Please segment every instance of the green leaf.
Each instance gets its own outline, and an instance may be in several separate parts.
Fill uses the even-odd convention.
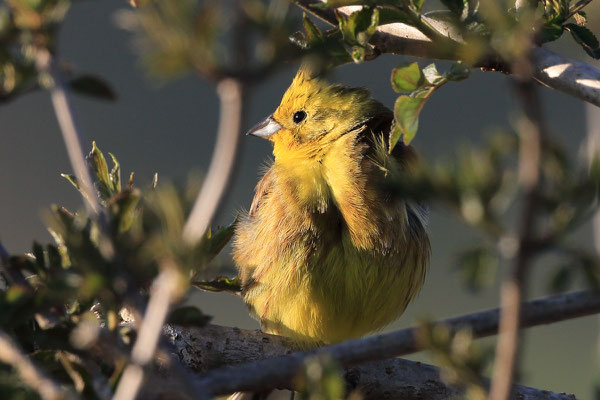
[[[89,75],[84,75],[71,80],[69,84],[72,90],[77,93],[97,98],[98,99],[113,101],[117,98],[116,94],[112,88],[103,80],[97,76]]]
[[[461,62],[457,62],[452,65],[449,71],[445,75],[446,79],[453,81],[460,81],[465,79],[469,77],[470,73],[470,67],[465,64]]]
[[[62,177],[69,181],[77,190],[80,190],[80,187],[77,179],[75,175],[67,174],[62,173],[61,176]]]
[[[554,41],[561,37],[564,31],[562,25],[557,23],[551,22],[546,22],[541,28],[539,35],[542,42],[545,43]]]
[[[425,78],[417,62],[405,63],[392,70],[391,81],[393,89],[397,92],[402,93],[410,92],[422,87],[425,82]]]
[[[205,262],[208,262],[214,258],[232,238],[234,233],[237,222],[237,217],[234,222],[228,226],[220,229],[213,233],[209,228],[205,242],[201,242],[205,253],[204,255],[206,258]]]
[[[571,34],[577,43],[579,43],[582,47],[592,58],[596,59],[600,59],[600,45],[597,39],[593,33],[586,27],[571,23],[564,25],[564,28],[568,30]]]
[[[424,1],[425,0],[411,0],[411,2],[413,6],[418,13],[421,13],[422,8]]]
[[[303,14],[303,24],[306,35],[307,44],[312,44],[318,42],[323,42],[323,34],[321,31],[305,12]]]
[[[436,65],[432,63],[421,70],[425,78],[430,85],[435,85],[439,83],[440,81],[444,79],[443,75],[440,74],[437,69]]]
[[[202,327],[208,324],[213,317],[203,314],[201,310],[194,306],[185,306],[174,310],[171,312],[167,319],[167,323],[181,326],[186,327]]]
[[[110,204],[111,215],[112,215],[115,221],[115,225],[117,226],[120,233],[127,231],[131,226],[135,218],[138,204],[141,198],[140,190],[134,189],[127,189],[122,191],[121,191],[112,198]]]
[[[117,192],[121,190],[121,171],[119,162],[113,154],[109,152],[108,154],[109,154],[111,158],[113,163],[113,167],[109,175],[110,180],[112,184],[114,191],[118,191]]]
[[[199,288],[207,291],[218,292],[225,291],[229,292],[238,293],[242,291],[241,282],[238,276],[232,279],[224,276],[219,276],[210,281],[200,281],[192,282],[193,285]]]
[[[407,14],[403,11],[397,8],[393,7],[384,7],[379,9],[379,25],[382,25],[394,23],[407,23],[405,24],[411,23],[411,20]]]
[[[109,199],[112,195],[113,186],[109,175],[108,168],[106,161],[102,153],[97,146],[94,140],[92,150],[89,155],[90,165],[91,163],[92,168],[95,173],[98,180],[98,190],[100,193],[101,197],[105,200]]]
[[[391,152],[399,139],[402,135],[404,143],[408,145],[416,135],[418,128],[418,118],[421,110],[428,97],[413,97],[405,95],[401,95],[396,101],[394,109],[394,113],[395,121],[392,135],[390,135],[390,142],[389,151]]]

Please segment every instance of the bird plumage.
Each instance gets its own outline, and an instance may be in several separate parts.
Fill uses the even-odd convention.
[[[242,283],[244,299],[266,332],[288,336],[303,346],[326,344],[364,335],[382,328],[400,315],[422,286],[429,258],[429,242],[419,210],[390,190],[390,180],[410,170],[415,160],[413,148],[400,145],[389,155],[386,144],[393,116],[389,110],[372,98],[367,90],[329,84],[305,68],[301,68],[274,114],[254,131],[273,142],[275,160],[259,182],[250,211],[241,219],[235,231],[234,256]]]

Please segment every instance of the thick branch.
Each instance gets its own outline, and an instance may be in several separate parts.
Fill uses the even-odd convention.
[[[218,366],[247,363],[239,366],[212,370],[201,375],[196,385],[198,389],[214,395],[243,391],[259,391],[271,388],[291,388],[295,376],[308,358],[318,354],[328,354],[343,367],[352,367],[360,364],[373,363],[361,366],[359,384],[368,389],[382,384],[381,380],[372,381],[368,379],[384,379],[385,387],[390,384],[403,386],[401,373],[393,379],[383,378],[382,372],[392,361],[380,362],[380,360],[415,352],[423,348],[419,341],[419,328],[413,328],[346,342],[309,351],[292,353],[293,348],[287,339],[261,333],[253,333],[233,328],[213,327],[201,329],[188,329],[170,328],[172,342],[177,349],[178,357],[187,365],[197,371],[207,371]],[[523,307],[521,326],[528,327],[570,319],[600,312],[600,293],[586,291],[553,296],[528,302]],[[439,322],[455,330],[465,327],[471,328],[475,338],[494,335],[498,329],[499,309],[490,310],[449,319]],[[398,363],[398,368],[408,368],[404,361],[393,361]],[[283,354],[289,354],[283,357],[275,357]],[[415,385],[404,380],[407,385]]]
[[[190,329],[169,326],[166,331],[177,350],[178,356],[186,366],[197,372],[202,372],[215,367],[251,362],[265,358],[283,356],[292,352],[293,346],[286,338],[267,334],[257,331],[250,331],[212,325],[202,329]],[[455,397],[460,397],[463,393],[460,388],[450,386],[441,381],[439,368],[418,362],[397,358],[375,362],[347,369],[345,373],[345,379],[349,389],[359,389],[365,400],[393,399],[416,400],[444,400]],[[517,386],[516,394],[527,400],[541,399],[574,400],[575,396],[555,393],[523,386]],[[287,382],[282,388],[294,389],[292,383]]]
[[[569,59],[538,46],[531,51],[533,76],[539,83],[600,107],[600,70],[587,64]],[[388,53],[427,58],[457,60],[457,54],[450,51],[447,47],[435,45],[422,33],[414,27],[400,23],[379,26],[376,33],[371,37],[370,43],[376,47],[381,53]],[[297,4],[303,9],[330,24],[337,26],[337,19],[331,10],[317,10],[308,5],[321,2],[317,0],[296,0]],[[450,24],[440,21],[429,19],[427,20],[439,31],[460,42],[455,29]],[[476,66],[481,68],[509,72],[506,67],[498,64],[496,59],[492,58],[483,60]],[[340,12],[347,14],[351,8],[343,7]]]

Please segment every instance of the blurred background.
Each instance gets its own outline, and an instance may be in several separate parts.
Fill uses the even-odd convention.
[[[121,0],[75,2],[60,35],[60,57],[70,63],[74,70],[100,75],[117,91],[118,99],[113,103],[74,97],[75,105],[87,150],[94,139],[103,151],[114,153],[120,160],[124,175],[135,170],[137,184],[150,182],[155,171],[159,173],[159,182],[174,181],[184,182],[192,171],[202,173],[210,162],[217,126],[218,102],[213,87],[195,76],[188,76],[160,86],[147,79],[132,45],[132,35],[116,26],[115,14],[129,6]],[[78,194],[60,174],[71,170],[47,92],[37,92],[0,106],[0,239],[11,253],[28,252],[33,241],[46,242],[52,240],[45,229],[43,215],[52,203],[75,209],[82,207]],[[461,143],[482,142],[493,129],[510,127],[518,114],[507,77],[499,73],[475,71],[469,80],[447,85],[432,97],[422,113],[419,133],[413,143],[425,159],[452,158]],[[592,398],[595,380],[599,375],[598,316],[525,330],[522,383],[539,388],[576,394],[579,399]],[[433,207],[429,225],[432,248],[431,267],[423,290],[400,320],[386,329],[390,330],[410,326],[423,317],[438,319],[493,307],[498,304],[498,276],[494,286],[479,293],[467,293],[454,266],[456,251],[478,241],[478,233],[463,225],[446,210]],[[271,154],[270,144],[255,137],[244,137],[232,187],[215,223],[223,225],[231,222],[238,211],[249,207],[261,169]],[[574,158],[578,156],[586,136],[586,107],[584,103],[552,90],[541,88],[545,114],[553,138],[567,145]],[[391,107],[397,97],[389,83],[391,69],[408,58],[386,55],[362,65],[347,65],[336,69],[331,78],[344,84],[369,88],[377,99]],[[273,111],[296,71],[298,65],[290,65],[251,90],[243,128],[248,128]],[[202,293],[198,291],[189,298],[214,318],[213,323],[258,330],[258,323],[250,318],[240,298],[225,294]],[[532,272],[530,297],[547,294],[547,276],[552,263],[541,259]],[[569,37],[552,44],[552,49],[570,57],[593,63]],[[593,3],[588,15],[592,31],[598,32],[600,13]],[[577,236],[583,246],[592,246],[591,231],[587,226]],[[232,271],[228,248],[216,263]],[[427,354],[417,354],[409,358],[431,363]],[[493,346],[494,339],[485,339],[481,344]]]

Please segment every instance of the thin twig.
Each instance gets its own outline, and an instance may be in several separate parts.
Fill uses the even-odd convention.
[[[302,367],[307,359],[318,354],[326,354],[343,367],[348,367],[412,353],[424,349],[419,340],[419,328],[412,328],[365,338],[352,340],[338,344],[270,359],[261,359],[270,355],[259,352],[250,352],[243,343],[232,338],[241,331],[234,328],[227,328],[232,331],[232,335],[221,334],[211,341],[211,348],[219,354],[218,361],[227,360],[236,360],[234,354],[238,354],[238,363],[241,357],[247,357],[240,353],[246,352],[259,361],[237,366],[212,370],[201,376],[196,383],[197,389],[214,395],[231,393],[238,391],[258,391],[275,388],[290,388],[297,373]],[[548,297],[528,302],[523,305],[521,316],[521,328],[557,322],[578,317],[600,313],[600,292],[590,291],[583,291]],[[467,327],[473,332],[474,337],[486,337],[497,333],[500,310],[497,308],[490,310],[444,320],[436,323],[445,325],[454,331]],[[181,357],[195,357],[195,364],[210,368],[210,356],[204,353],[212,350],[196,347],[182,352]],[[265,344],[272,335],[263,334]],[[196,343],[206,343],[206,340],[197,340]],[[198,336],[202,338],[202,330],[198,330]]]
[[[524,119],[519,128],[520,136],[520,143],[519,180],[524,196],[518,250],[514,258],[514,266],[510,276],[507,281],[503,283],[501,291],[501,313],[493,376],[489,397],[490,400],[505,400],[509,398],[514,377],[517,370],[520,341],[519,337],[521,305],[525,297],[527,285],[527,270],[537,251],[529,245],[536,240],[535,224],[538,207],[538,194],[540,181],[543,135],[543,124],[539,100],[537,96],[536,87],[530,77],[520,76],[516,83],[516,91],[524,110]],[[526,67],[516,67],[515,69],[526,70]]]
[[[155,280],[146,312],[142,321],[136,341],[131,354],[131,362],[126,368],[115,392],[114,400],[131,400],[135,399],[143,381],[144,375],[144,368],[152,361],[169,308],[173,300],[173,294],[177,291],[178,281],[178,273],[174,267],[165,267]]]
[[[220,113],[219,126],[217,134],[217,140],[207,175],[183,231],[183,237],[185,241],[192,244],[198,241],[207,230],[211,221],[214,216],[229,183],[239,145],[244,92],[242,83],[234,79],[226,78],[218,83],[217,90],[220,101]]]
[[[600,71],[588,64],[569,59],[544,48],[538,47],[532,50],[531,59],[533,74],[536,81],[543,85],[570,95],[600,107]],[[426,36],[414,27],[400,23],[393,23],[379,26],[369,42],[381,53],[388,53],[427,58],[457,60],[458,55],[443,46],[437,46]],[[312,8],[310,4],[319,3],[323,0],[294,0],[297,5],[313,15],[332,25],[337,26],[337,20],[331,10],[324,10]],[[497,57],[487,57],[474,66],[487,70],[494,71],[510,72],[510,68],[498,62]],[[461,40],[456,31],[450,23],[439,20],[428,19],[430,23],[439,31],[457,41]]]
[[[85,199],[86,208],[91,217],[97,216],[101,216],[101,208],[99,204],[98,199],[93,188],[92,181],[82,148],[80,130],[76,123],[70,99],[59,70],[55,64],[55,60],[48,50],[42,48],[37,50],[36,67],[41,74],[52,81],[49,89],[54,110],[59,123],[67,151],[73,170]]]
[[[0,362],[4,363],[13,367],[19,374],[24,383],[37,392],[43,400],[74,399],[78,398],[74,394],[66,391],[55,382],[48,377],[39,369],[32,362],[19,348],[18,344],[13,341],[4,331],[0,330]]]
[[[580,0],[574,5],[569,9],[569,13],[566,19],[570,18],[578,12],[580,11],[592,1],[593,0]]]

